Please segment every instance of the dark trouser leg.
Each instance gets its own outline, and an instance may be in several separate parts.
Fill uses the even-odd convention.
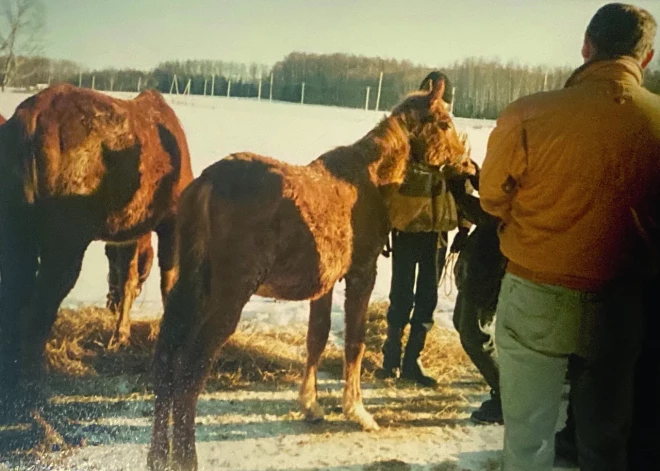
[[[438,286],[444,263],[444,259],[446,254],[446,247],[442,248],[438,248],[438,233],[418,233],[416,236],[416,260],[419,264],[415,290],[414,303],[414,309],[411,321],[411,325],[424,325],[428,326],[428,331],[433,324],[433,314],[438,301]]]
[[[390,304],[387,314],[387,323],[388,327],[387,338],[383,346],[383,370],[379,376],[388,377],[397,376],[401,360],[401,338],[404,328],[409,321],[410,313],[413,305],[416,262],[415,251],[415,239],[414,234],[395,232],[393,236],[392,249],[392,273],[390,295],[389,294]]]
[[[499,369],[490,351],[485,349],[485,345],[489,340],[489,336],[480,330],[479,322],[486,323],[492,322],[494,315],[493,311],[484,312],[464,291],[458,291],[454,312],[453,323],[459,334],[463,348],[482,375],[491,389],[491,398],[482,403],[480,407],[471,414],[471,418],[474,422],[486,424],[497,423],[501,424],[503,420],[501,401],[499,394]]]
[[[628,442],[628,462],[630,471],[660,469],[660,449],[658,445],[660,441],[660,350],[657,345],[651,347],[647,341],[636,367],[635,372],[632,426]]]
[[[419,360],[419,356],[424,347],[427,334],[433,325],[433,315],[438,299],[437,291],[441,269],[438,262],[439,255],[443,253],[438,250],[438,233],[420,233],[416,236],[418,240],[417,249],[418,260],[419,266],[416,285],[414,312],[412,316],[410,333],[405,350],[402,368],[402,376],[415,381],[424,386],[433,387],[438,383],[432,378],[425,375]]]
[[[471,360],[483,376],[486,382],[495,394],[499,394],[499,375],[498,366],[489,352],[484,349],[484,345],[489,341],[489,336],[480,330],[479,326],[480,318],[480,310],[478,306],[474,304],[464,292],[459,291],[456,301],[454,312],[454,325],[460,336],[461,344]],[[491,322],[494,315],[494,311],[488,316],[483,316],[491,319],[483,319],[482,322]]]
[[[648,285],[645,293],[644,306],[646,323],[642,350],[635,369],[632,425],[628,442],[628,462],[630,471],[660,469],[660,449],[658,445],[660,441],[660,346],[657,341],[657,334],[660,330],[660,304],[657,293],[660,286],[660,278],[656,278]]]
[[[580,350],[574,359],[572,383],[573,411],[575,418],[579,466],[582,471],[627,471],[627,446],[632,414],[634,366],[636,362],[642,337],[642,310],[640,293],[633,286],[616,286],[605,293],[599,303],[601,307],[583,317]]]

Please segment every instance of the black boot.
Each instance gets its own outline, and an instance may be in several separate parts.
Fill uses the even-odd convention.
[[[395,378],[399,378],[401,366],[401,355],[402,345],[401,340],[403,329],[401,328],[390,326],[388,324],[387,337],[382,348],[383,358],[383,365],[381,369],[378,370],[374,373],[377,379]]]
[[[493,391],[491,391],[491,398],[483,402],[480,407],[471,414],[471,420],[476,423],[483,424],[503,424],[503,414],[500,396]]]
[[[401,376],[402,378],[414,381],[425,387],[433,387],[437,386],[437,381],[433,378],[426,375],[424,371],[419,358],[420,354],[424,347],[427,334],[427,329],[423,325],[416,324],[411,325],[410,334],[406,346],[403,360]]]

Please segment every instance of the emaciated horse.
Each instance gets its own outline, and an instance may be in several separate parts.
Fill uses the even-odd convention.
[[[108,283],[109,287],[106,306],[117,318],[116,330],[110,343],[110,347],[117,346],[127,343],[130,336],[130,310],[135,299],[140,294],[141,289],[149,274],[153,263],[153,249],[151,243],[151,231],[141,237],[137,241],[119,245],[110,243],[106,244],[105,251],[109,266]],[[8,120],[0,113],[0,126]]]
[[[431,164],[456,164],[464,150],[442,99],[445,83],[440,81],[433,90],[414,93],[399,105],[370,132],[354,144],[329,151],[306,166],[289,165],[273,159],[249,153],[236,153],[209,166],[182,194],[177,221],[180,275],[168,299],[155,351],[155,399],[154,424],[148,462],[151,470],[166,469],[169,457],[168,424],[173,415],[172,468],[191,471],[197,468],[195,445],[195,406],[215,356],[236,328],[244,306],[253,294],[285,300],[311,300],[307,344],[307,364],[300,391],[301,406],[308,420],[321,420],[325,414],[317,401],[317,368],[329,334],[333,285],[343,278],[346,284],[345,319],[345,347],[343,413],[370,431],[379,427],[363,406],[360,385],[360,371],[364,345],[367,306],[375,282],[377,260],[391,227],[381,189],[402,183],[412,151]]]
[[[0,129],[0,374],[1,380],[0,409],[20,408],[19,400],[30,402],[42,369],[45,344],[61,302],[77,281],[86,247],[95,239],[118,244],[131,243],[154,230],[157,234],[162,296],[165,300],[176,279],[178,269],[175,254],[175,221],[179,196],[192,177],[187,141],[177,117],[158,92],[148,89],[131,100],[123,100],[69,85],[54,85],[28,98],[18,106],[14,114]]]

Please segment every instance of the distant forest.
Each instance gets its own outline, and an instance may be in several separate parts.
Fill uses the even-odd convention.
[[[172,92],[226,96],[239,97],[258,97],[276,100],[311,104],[374,109],[378,101],[378,110],[389,110],[407,93],[417,88],[424,76],[433,69],[406,61],[340,54],[314,54],[294,52],[272,66],[221,61],[203,60],[167,61],[148,71],[127,69],[84,70],[78,63],[39,57],[22,59],[19,72],[8,86],[30,88],[38,84],[66,82],[100,90],[135,91],[147,88],[155,88],[164,93]],[[572,71],[570,67],[534,67],[477,58],[469,58],[440,68],[448,75],[455,89],[454,114],[459,117],[476,118],[495,118],[506,105],[519,97],[539,91],[561,88]],[[646,72],[646,87],[656,93],[660,93],[660,68],[656,67]],[[381,71],[382,75],[381,95],[377,96]]]

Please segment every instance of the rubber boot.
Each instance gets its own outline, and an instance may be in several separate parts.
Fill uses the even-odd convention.
[[[425,374],[419,356],[424,347],[427,334],[427,328],[423,325],[416,324],[411,326],[410,334],[406,346],[403,360],[401,376],[402,378],[414,381],[424,387],[433,387],[437,386],[437,381],[433,378]]]
[[[481,424],[503,424],[503,415],[500,395],[493,391],[491,391],[491,397],[482,403],[480,407],[471,414],[471,420],[476,423]]]
[[[401,366],[401,358],[402,344],[401,340],[403,329],[401,328],[390,326],[388,324],[387,337],[382,348],[383,358],[383,364],[382,368],[376,371],[375,375],[378,379],[395,378],[399,378]]]

